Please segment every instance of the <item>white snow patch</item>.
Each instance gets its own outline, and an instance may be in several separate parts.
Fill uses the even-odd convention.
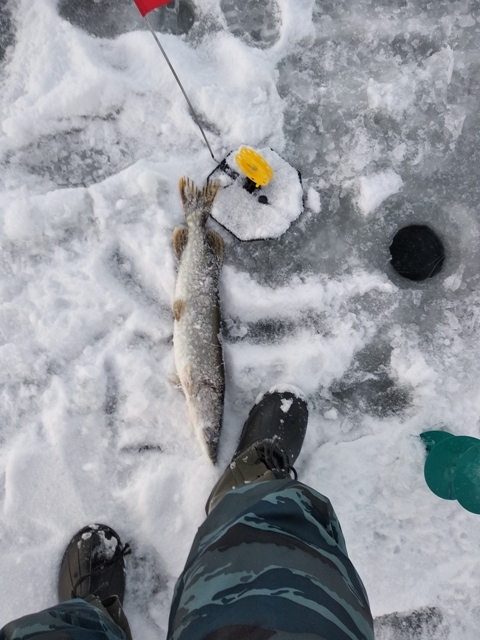
[[[323,415],[326,420],[334,421],[338,419],[338,411],[334,408],[325,411]]]
[[[293,399],[287,399],[283,398],[281,403],[281,407],[280,407],[282,412],[287,413],[290,409],[293,403]]]
[[[279,384],[274,386],[269,389],[269,393],[277,393],[281,394],[285,393],[289,393],[302,400],[305,400],[305,397],[302,391],[297,387],[293,385],[285,384]],[[286,401],[288,400],[282,400],[282,402],[290,402],[287,410],[291,407],[292,400]],[[282,410],[286,411],[282,406]]]
[[[321,210],[321,203],[320,194],[312,187],[308,189],[307,195],[307,199],[306,203],[308,208],[314,213],[318,214]]]
[[[306,400],[303,393],[298,387],[290,384],[278,384],[273,386],[266,392],[261,392],[256,398],[254,404],[258,404],[263,398],[267,394],[271,394],[276,393],[280,394],[289,393],[302,400]],[[290,408],[293,402],[293,399],[282,399],[281,409],[286,413]]]
[[[361,177],[358,181],[358,189],[357,204],[362,214],[367,216],[380,206],[387,198],[399,192],[403,186],[403,181],[399,175],[390,169],[382,172]]]

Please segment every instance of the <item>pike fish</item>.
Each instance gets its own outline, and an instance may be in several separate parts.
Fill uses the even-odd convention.
[[[220,331],[221,318],[219,300],[218,282],[224,255],[224,242],[220,235],[205,226],[219,187],[219,182],[210,182],[200,191],[188,177],[182,177],[179,185],[187,226],[175,229],[173,236],[174,251],[179,262],[173,307],[174,321],[174,354],[177,373],[186,398],[190,419],[199,437],[202,447],[212,461],[216,462],[220,431],[222,427],[225,383],[223,354]]]

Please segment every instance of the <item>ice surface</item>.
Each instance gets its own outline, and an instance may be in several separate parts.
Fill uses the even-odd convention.
[[[277,240],[240,243],[223,229],[227,257],[221,280],[227,395],[218,470],[203,456],[188,421],[184,395],[168,382],[173,366],[171,303],[176,279],[171,234],[184,221],[176,185],[182,174],[202,183],[215,167],[174,81],[151,37],[128,2],[22,0],[0,4],[0,166],[0,397],[0,623],[55,603],[57,569],[66,543],[87,522],[109,523],[134,550],[127,560],[128,588],[125,605],[134,636],[152,639],[165,636],[170,599],[214,482],[232,455],[244,421],[257,395],[279,384],[301,388],[309,405],[309,428],[297,468],[301,479],[330,497],[341,521],[349,552],[367,588],[380,640],[478,640],[480,541],[478,518],[430,493],[423,479],[424,450],[417,434],[435,427],[478,437],[480,402],[480,244],[478,167],[480,163],[480,4],[475,0],[423,2],[419,0],[276,0],[252,4],[223,0],[192,0],[190,18],[179,31],[175,5],[151,14],[219,160],[241,144],[274,149],[302,174],[307,205],[304,214]],[[391,269],[388,247],[397,230],[409,224],[426,224],[437,232],[447,250],[443,272],[422,284],[404,280]]]

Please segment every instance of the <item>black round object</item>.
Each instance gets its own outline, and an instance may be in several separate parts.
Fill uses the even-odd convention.
[[[391,264],[398,274],[413,281],[422,281],[438,274],[442,269],[445,257],[445,250],[442,242],[432,229],[424,225],[411,225],[398,230],[390,246]]]

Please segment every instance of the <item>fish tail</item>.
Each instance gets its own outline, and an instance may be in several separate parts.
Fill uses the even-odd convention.
[[[188,225],[198,226],[205,226],[208,217],[211,211],[213,202],[220,185],[218,181],[207,182],[206,186],[200,190],[190,178],[184,176],[180,179],[179,184],[180,194],[185,214],[186,220]]]

